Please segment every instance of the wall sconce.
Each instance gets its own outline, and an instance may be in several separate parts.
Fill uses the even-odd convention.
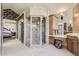
[[[76,13],[75,16],[76,18],[79,14],[79,13]]]
[[[60,13],[61,17],[61,20],[63,20],[63,13]]]
[[[63,20],[63,15],[61,15],[61,20]]]

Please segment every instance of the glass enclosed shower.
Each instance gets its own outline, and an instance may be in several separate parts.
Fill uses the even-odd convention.
[[[42,16],[31,16],[25,19],[24,19],[25,17],[23,16],[24,18],[22,18],[20,17],[18,23],[20,22],[20,24],[18,24],[18,37],[21,37],[19,39],[22,39],[20,40],[22,43],[25,43],[26,46],[40,46],[40,45],[46,44],[46,18]],[[23,26],[23,24],[26,26]],[[24,35],[25,37],[22,36]],[[23,19],[23,20],[22,20]],[[24,42],[23,41],[24,41]]]

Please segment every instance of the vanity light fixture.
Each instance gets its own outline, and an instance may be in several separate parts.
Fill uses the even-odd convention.
[[[76,18],[79,14],[79,13],[76,13],[75,16]]]
[[[63,20],[63,13],[64,12],[60,13],[61,17],[61,20]]]

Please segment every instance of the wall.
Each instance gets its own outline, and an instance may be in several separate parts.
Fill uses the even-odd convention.
[[[79,11],[79,3],[75,5],[74,9],[74,13],[78,13]]]
[[[48,12],[46,8],[41,6],[33,6],[31,7],[30,8],[30,15],[40,15],[47,16],[47,12]]]
[[[73,32],[78,32],[79,34],[79,4],[77,4],[74,8],[74,14],[73,27]]]
[[[12,32],[16,32],[16,21],[7,19],[3,19],[3,27],[4,27],[11,30]]]
[[[79,14],[76,16],[75,16],[73,21],[74,27],[73,31],[76,32],[78,32],[79,34]]]

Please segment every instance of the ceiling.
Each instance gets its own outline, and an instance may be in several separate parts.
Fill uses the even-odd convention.
[[[52,14],[62,12],[69,8],[71,8],[75,6],[77,4],[73,3],[2,3],[2,8],[5,9],[11,9],[15,11],[15,12],[19,14],[25,10],[26,10],[30,7],[35,6],[41,6],[47,9],[49,10],[47,11],[51,11],[48,13]]]

